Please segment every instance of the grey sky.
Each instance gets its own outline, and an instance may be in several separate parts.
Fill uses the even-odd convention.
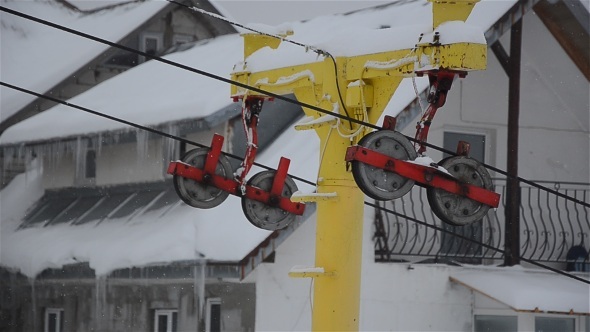
[[[217,0],[216,2],[222,6],[240,23],[262,23],[270,25],[277,25],[285,22],[302,20],[311,18],[322,15],[337,13],[343,13],[355,10],[375,6],[393,1],[376,1],[372,0],[368,1],[336,1],[330,0],[318,1],[296,0],[281,0],[277,1],[261,0],[256,1],[250,0]]]

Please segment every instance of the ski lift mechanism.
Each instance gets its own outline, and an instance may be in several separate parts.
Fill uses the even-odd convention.
[[[386,115],[382,129],[364,136],[357,144],[347,149],[345,160],[351,162],[353,176],[360,189],[368,196],[381,201],[397,199],[409,192],[415,183],[427,189],[427,198],[435,215],[448,224],[462,226],[481,220],[490,208],[498,208],[500,195],[494,192],[490,175],[478,161],[468,157],[469,143],[460,142],[455,157],[446,158],[437,164],[424,165],[413,162],[418,156],[425,154],[428,131],[437,110],[445,104],[446,97],[455,76],[465,76],[465,72],[443,71],[430,71],[419,75],[427,74],[430,81],[429,106],[416,127],[416,142],[413,146],[406,137],[394,131],[396,119]],[[169,163],[168,173],[173,175],[176,190],[181,199],[190,206],[201,208],[212,208],[222,203],[230,194],[241,197],[243,211],[249,221],[257,227],[269,230],[277,230],[288,226],[296,216],[303,214],[305,204],[291,201],[291,197],[297,190],[295,183],[287,174],[290,160],[282,157],[276,171],[265,171],[257,174],[246,182],[246,177],[254,162],[257,150],[257,124],[264,100],[269,98],[257,96],[243,96],[242,101],[242,120],[248,143],[244,159],[237,171],[233,174],[228,159],[221,153],[224,137],[215,134],[210,149],[204,148],[189,151],[181,160]]]
[[[429,105],[416,128],[416,142],[413,147],[406,137],[395,131],[395,118],[386,116],[382,130],[375,131],[362,138],[357,145],[349,147],[346,154],[346,161],[351,162],[354,179],[361,190],[367,195],[375,199],[384,201],[399,198],[409,192],[415,183],[427,189],[427,198],[434,213],[446,223],[457,226],[466,225],[482,219],[490,208],[499,207],[500,195],[494,192],[491,177],[483,165],[474,159],[468,157],[469,143],[460,142],[457,151],[457,156],[444,159],[437,164],[423,165],[411,162],[425,153],[429,127],[437,110],[444,105],[447,93],[455,76],[465,76],[464,72],[444,71],[430,71],[419,75],[428,74],[430,85],[428,99]]]
[[[224,139],[221,135],[215,134],[210,148],[200,148],[189,151],[181,160],[170,162],[167,173],[173,175],[173,181],[178,195],[184,202],[193,207],[206,209],[215,207],[222,203],[230,194],[241,197],[243,211],[248,220],[256,227],[268,230],[277,230],[288,226],[298,215],[303,215],[305,204],[298,202],[292,202],[290,198],[297,190],[297,186],[288,174],[290,160],[282,157],[276,170],[264,171],[257,174],[246,182],[246,177],[254,162],[257,150],[257,130],[258,118],[265,98],[252,96],[243,97],[242,118],[248,141],[247,148],[244,159],[236,172],[232,173],[230,164],[226,157],[221,151]]]

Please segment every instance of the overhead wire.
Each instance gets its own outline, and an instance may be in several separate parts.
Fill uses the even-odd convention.
[[[347,117],[350,118],[350,116],[344,102],[342,95],[338,78],[338,69],[336,59],[331,53],[311,45],[301,43],[279,35],[261,31],[261,30],[252,28],[234,21],[228,19],[220,15],[215,14],[197,7],[188,5],[174,0],[165,0],[167,1],[186,8],[214,18],[257,34],[278,39],[284,42],[286,42],[305,48],[306,51],[310,50],[319,55],[329,57],[332,61],[334,67],[335,77],[335,82],[341,104],[344,111]],[[349,124],[352,131],[352,125],[349,119]]]
[[[76,35],[102,43],[110,46],[116,48],[140,55],[153,60],[160,62],[230,84],[252,91],[304,107],[324,114],[328,114],[338,118],[377,130],[381,130],[380,126],[326,110],[314,105],[302,102],[297,100],[236,81],[176,62],[113,42],[54,23],[2,6],[0,6],[0,11],[4,11],[8,13]],[[559,192],[540,185],[534,182],[518,176],[514,176],[505,171],[490,165],[482,163],[484,167],[504,176],[511,179],[515,179],[527,184],[565,199],[590,208],[590,203],[587,203]],[[451,155],[456,155],[456,152],[448,150],[426,142],[422,142],[412,137],[404,136],[409,140],[413,142],[417,142],[425,146],[442,152]]]
[[[102,43],[158,61],[205,76],[238,86],[308,108],[375,129],[381,129],[380,127],[338,114],[289,98],[253,87],[197,69],[115,43],[72,29],[0,6],[0,10],[61,30]],[[3,86],[46,99],[102,117],[173,139],[200,147],[208,147],[208,146],[157,130],[99,112],[62,100],[4,82],[0,82]],[[385,212],[390,213],[433,229],[444,232],[506,255],[505,251],[464,236],[411,217],[365,201],[364,204]],[[523,257],[518,257],[523,261],[568,277],[590,284],[590,281]],[[536,184],[535,187],[551,192],[582,205],[590,207],[590,204],[578,200]],[[425,145],[454,156],[455,153],[427,143]],[[316,183],[297,177],[291,176],[295,179],[314,186]],[[506,173],[492,166],[484,165],[501,174]],[[265,169],[273,169],[261,164],[255,163],[253,164]],[[243,158],[227,153],[223,153],[230,157],[238,159]],[[515,177],[525,183],[535,183],[528,180]]]
[[[172,139],[204,148],[210,148],[208,146],[174,135],[149,127],[141,125],[116,117],[96,111],[87,108],[67,101],[50,96],[45,95],[20,87],[1,81],[0,86],[3,86],[48,100],[114,121],[118,122],[143,130]],[[457,237],[467,241],[498,252],[506,255],[506,251],[454,232],[428,223],[401,213],[391,210],[376,204],[365,201],[364,204],[379,210],[425,226]],[[521,260],[531,264],[586,283],[590,283],[590,281],[584,279],[551,267],[547,265],[519,256]],[[296,176],[290,175],[293,178],[316,187],[317,184],[313,182]],[[236,159],[242,159],[242,158],[229,153],[222,152],[223,154]],[[265,169],[272,170],[272,168],[258,163],[253,164]]]
[[[380,210],[397,216],[432,229],[449,234],[460,239],[474,243],[483,247],[500,253],[506,256],[507,251],[495,247],[485,243],[474,240],[464,235],[456,233],[451,231],[406,215],[399,213],[376,204],[365,201],[364,204]],[[520,255],[519,259],[525,262],[551,271],[585,283],[590,284],[590,280],[585,279],[538,262],[521,256]]]
[[[0,81],[0,85],[42,98],[95,115],[115,121],[143,130],[169,138],[204,148],[210,148],[208,146],[146,126],[141,125],[103,113],[96,111],[53,97],[45,95],[20,87],[4,82]],[[454,232],[428,223],[401,213],[386,208],[376,204],[365,201],[364,205],[369,206],[381,211],[394,215],[435,230],[449,234],[461,239],[506,255],[506,251]],[[520,255],[519,259],[528,263],[574,279],[580,281],[590,284],[590,281],[562,271],[549,266],[521,256]],[[296,176],[290,175],[293,178],[316,187],[316,183],[310,181]],[[236,159],[242,159],[242,158],[229,153],[222,152],[223,154]],[[272,168],[258,163],[254,163],[255,165],[265,169],[272,170]]]
[[[139,129],[143,130],[184,143],[189,144],[203,148],[210,148],[209,146],[178,136],[170,134],[160,130],[132,122],[87,108],[67,101],[50,96],[45,95],[17,86],[1,81],[0,80],[0,85],[25,93],[57,103],[61,104],[98,116],[114,121]],[[314,186],[316,186],[316,183],[291,174],[288,175],[292,178],[307,184]],[[241,160],[244,158],[227,152],[222,152],[222,154],[234,159]],[[274,169],[265,165],[255,162],[254,165],[267,170],[274,170]]]

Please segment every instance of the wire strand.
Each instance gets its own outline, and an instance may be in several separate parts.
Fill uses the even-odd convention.
[[[215,14],[194,6],[187,5],[174,0],[165,0],[167,1],[189,9],[225,22],[230,24],[261,35],[270,37],[302,47],[306,50],[310,50],[319,55],[329,57],[333,62],[335,74],[336,86],[340,100],[342,104],[342,107],[347,117],[350,117],[343,100],[341,91],[338,80],[338,72],[337,63],[333,55],[326,51],[311,45],[304,44],[282,36],[265,32],[255,29],[249,27],[234,21],[228,19],[220,15]],[[352,131],[352,122],[348,122]]]
[[[506,251],[473,239],[468,237],[437,226],[397,212],[386,208],[376,204],[365,201],[364,204],[387,213],[391,214],[435,230],[446,233],[466,241],[470,242],[506,255]],[[585,283],[590,285],[590,280],[585,279],[563,271],[524,257],[520,256],[520,260],[539,267],[568,277]]]
[[[8,13],[76,35],[102,43],[123,50],[143,56],[147,58],[214,79],[281,100],[323,113],[332,115],[332,116],[374,129],[379,130],[381,127],[337,113],[332,112],[313,105],[302,102],[239,82],[188,66],[155,55],[144,52],[122,45],[54,23],[1,6],[0,10]],[[482,163],[484,167],[507,177],[511,179],[515,179],[547,192],[584,206],[590,207],[590,204],[556,191],[540,185],[534,182],[518,176],[514,176],[493,166]],[[454,151],[448,150],[426,142],[419,142],[424,146],[452,155],[457,155]],[[418,142],[414,137],[404,136],[409,140],[413,142]]]
[[[148,127],[137,124],[80,106],[66,101],[36,93],[27,89],[22,88],[0,81],[0,85],[4,86],[26,93],[58,103],[99,116],[115,121],[123,123],[133,127],[151,132],[165,137],[201,147],[208,148],[208,146],[173,135]],[[501,253],[506,255],[506,251],[465,236],[425,222],[417,219],[394,211],[381,206],[377,203],[373,204],[365,201],[364,205],[370,206],[377,210],[391,214],[425,226],[457,237],[467,241]],[[537,262],[533,260],[525,258],[521,256],[521,260],[544,269],[587,283],[590,283],[589,281]],[[290,176],[293,178],[305,183],[315,186],[318,184],[298,177]],[[221,152],[230,157],[238,159],[243,159],[230,153]],[[267,169],[271,168],[261,164],[253,163],[258,166]]]
[[[1,81],[0,80],[0,85],[45,99],[61,104],[98,116],[149,132],[185,143],[197,146],[201,148],[210,148],[209,146],[177,136],[146,126],[141,125],[116,117],[89,109],[54,97],[43,95],[27,89],[20,87]],[[289,174],[290,177],[302,182],[313,186],[317,186],[317,183]],[[243,158],[233,154],[225,152],[221,153],[233,159],[243,160]],[[274,170],[273,168],[256,162],[252,165],[254,165],[267,170]]]
[[[276,94],[253,87],[210,73],[143,52],[78,31],[0,6],[0,10],[61,30],[136,54],[208,77],[215,79],[292,103],[346,120],[375,129],[381,129],[375,125],[339,114],[335,114],[329,111]],[[91,110],[86,108],[51,97],[42,95],[26,89],[17,87],[1,81],[1,85],[34,95],[41,98],[45,98],[80,110],[116,121],[144,130],[201,147],[207,147],[207,146],[194,142],[163,132]],[[370,203],[366,202],[364,204],[388,213],[396,215],[406,219],[433,229],[453,235],[464,240],[472,242],[492,250],[505,254],[505,251],[488,245],[433,225],[430,225],[422,221]],[[590,207],[590,204],[581,201],[522,178],[510,176],[505,172],[487,164],[482,164],[486,167],[496,172],[518,180],[566,199],[571,200],[579,204]],[[577,280],[586,283],[590,283],[590,281],[578,277],[526,258],[520,257],[521,260],[531,264]],[[424,142],[425,146],[447,153],[451,155],[455,155],[455,153]],[[296,177],[293,178],[311,185],[317,185],[310,181]],[[253,163],[257,166],[267,169],[272,169],[264,165]],[[225,153],[227,156],[238,159],[242,159],[240,157]],[[412,137],[407,137],[410,141],[416,141]],[[343,97],[340,95],[341,103]]]

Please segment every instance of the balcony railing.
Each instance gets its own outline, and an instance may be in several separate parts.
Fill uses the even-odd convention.
[[[479,264],[486,263],[495,264],[503,260],[503,254],[493,248],[504,250],[504,215],[505,201],[496,209],[491,209],[482,221],[467,226],[457,227],[447,225],[434,216],[427,201],[425,189],[416,187],[411,192],[398,200],[378,203],[387,209],[395,211],[398,215],[377,210],[374,225],[375,261],[421,261],[426,257],[440,260]],[[585,270],[589,265],[588,251],[590,244],[590,209],[585,206],[535,187],[521,184],[520,233],[521,257],[540,262],[573,264],[576,258]],[[536,182],[542,185],[583,202],[590,203],[590,184],[557,182]],[[486,245],[485,246],[420,224],[399,215],[404,215],[450,231]],[[506,197],[506,180],[495,180],[495,191]]]

